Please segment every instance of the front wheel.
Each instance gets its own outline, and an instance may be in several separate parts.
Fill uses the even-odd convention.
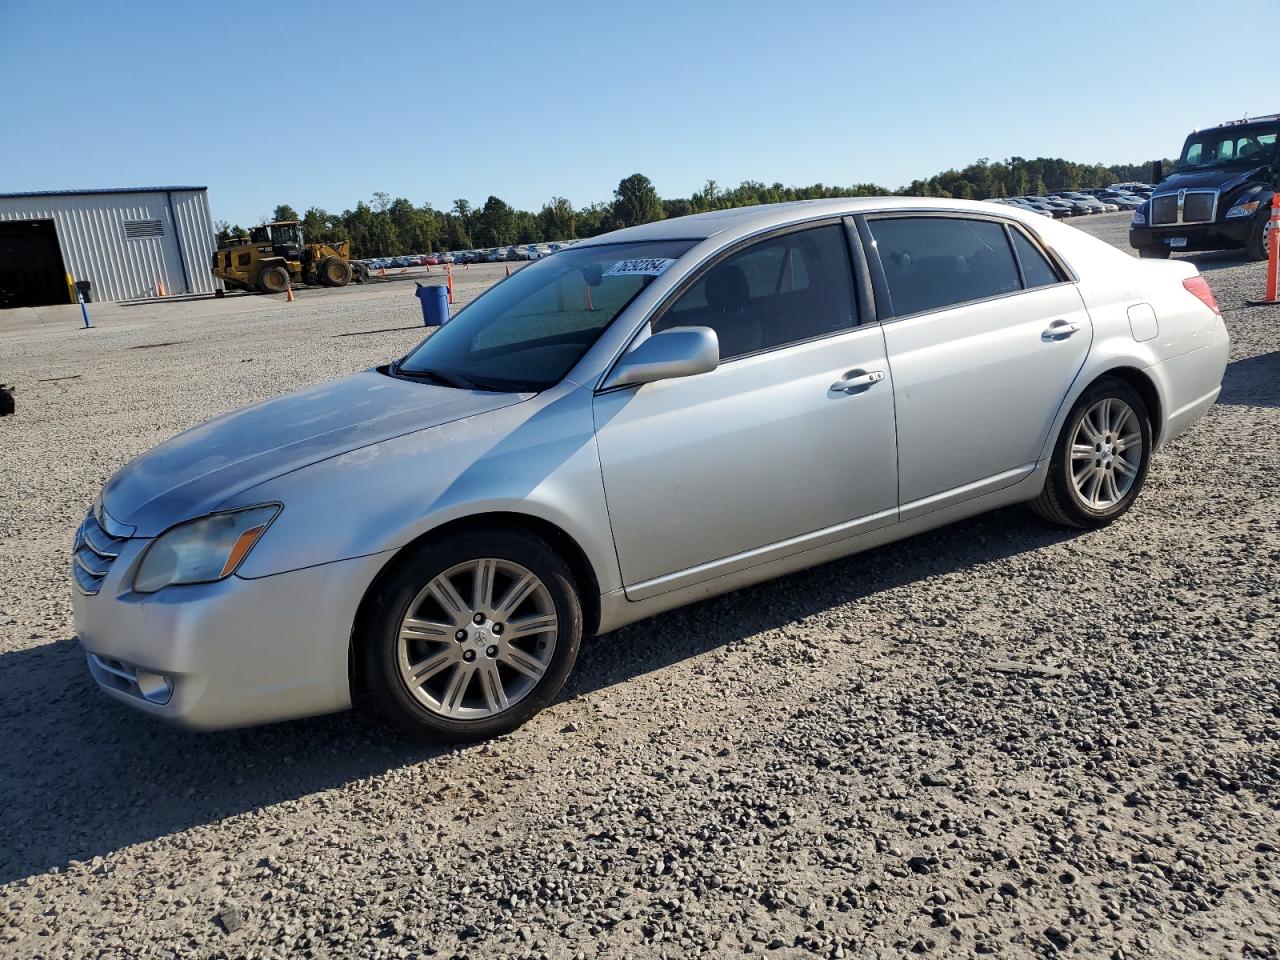
[[[265,267],[261,272],[258,279],[258,289],[265,294],[277,294],[286,292],[290,282],[290,275],[284,267],[277,265]]]
[[[1161,244],[1148,246],[1139,248],[1138,252],[1140,258],[1169,259],[1171,254],[1170,248]]]
[[[415,736],[437,741],[460,742],[484,739],[514,730],[550,703],[562,687],[576,660],[583,630],[581,605],[569,568],[545,542],[526,533],[493,531],[464,534],[427,544],[384,583],[371,603],[372,613],[357,634],[365,685],[373,703],[384,716]]]
[[[1141,489],[1147,473],[1152,445],[1152,432],[1147,408],[1138,392],[1124,381],[1104,376],[1088,388],[1072,408],[1055,445],[1043,491],[1031,506],[1044,519],[1066,526],[1093,530],[1113,522],[1131,507]]]
[[[1251,230],[1247,244],[1247,252],[1249,259],[1256,261],[1263,261],[1268,260],[1271,229],[1270,214],[1270,207],[1264,207]]]
[[[351,281],[352,273],[350,265],[345,261],[337,257],[331,256],[323,259],[318,266],[317,275],[321,284],[333,287],[339,287],[347,285]]]

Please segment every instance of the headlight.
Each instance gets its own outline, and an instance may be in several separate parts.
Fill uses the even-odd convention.
[[[1147,224],[1146,216],[1142,208],[1140,207],[1134,210],[1133,216],[1131,222],[1131,226],[1139,226]]]
[[[134,591],[142,593],[153,593],[169,585],[204,583],[224,579],[234,572],[281,510],[279,504],[267,504],[212,515],[175,526],[156,539],[147,549],[134,580]]]
[[[1257,211],[1260,205],[1260,201],[1253,201],[1235,205],[1230,208],[1226,214],[1226,218],[1238,218],[1251,216]]]

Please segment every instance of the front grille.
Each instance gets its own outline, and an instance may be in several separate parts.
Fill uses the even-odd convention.
[[[1173,224],[1178,222],[1177,207],[1177,196],[1173,194],[1157,196],[1152,199],[1151,211],[1152,215],[1151,222],[1154,225]]]
[[[1188,192],[1184,198],[1182,221],[1186,223],[1195,223],[1208,222],[1212,220],[1216,203],[1216,193],[1204,191],[1205,192]]]
[[[107,533],[91,511],[77,532],[73,557],[73,573],[78,588],[84,593],[90,595],[97,594],[104,578],[119,554],[124,538],[115,537]]]

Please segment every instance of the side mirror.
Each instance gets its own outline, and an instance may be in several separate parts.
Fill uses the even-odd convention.
[[[1160,160],[1154,160],[1152,167],[1152,186],[1157,185],[1162,182],[1164,178],[1163,167],[1163,162]]]
[[[718,335],[711,328],[696,326],[673,328],[655,333],[622,357],[604,384],[604,388],[634,384],[642,384],[705,373],[717,369],[719,357]]]

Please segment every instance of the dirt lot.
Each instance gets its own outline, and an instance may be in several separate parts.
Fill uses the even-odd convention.
[[[1277,957],[1280,911],[1280,308],[1244,308],[1262,289],[1263,266],[1216,254],[1196,257],[1222,304],[1234,343],[1221,401],[1196,428],[1157,457],[1137,507],[1105,532],[1072,535],[1014,508],[639,624],[589,644],[561,701],[517,733],[485,746],[441,750],[406,744],[374,720],[351,714],[217,735],[188,734],[144,719],[93,690],[73,635],[67,569],[71,536],[95,492],[122,463],[180,429],[235,406],[368,366],[405,351],[422,333],[411,283],[302,293],[294,305],[264,298],[98,310],[94,332],[69,320],[0,322],[0,380],[18,383],[19,414],[0,423],[0,955],[16,957],[325,956],[766,957]],[[1123,247],[1127,214],[1085,219],[1081,226]],[[457,273],[465,299],[503,271],[491,266]]]

